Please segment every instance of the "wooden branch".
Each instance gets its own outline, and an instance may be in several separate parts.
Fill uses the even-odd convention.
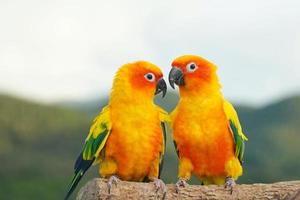
[[[284,182],[269,184],[236,185],[232,194],[222,186],[210,185],[212,186],[200,186],[190,185],[183,189],[181,189],[179,195],[175,191],[175,186],[171,184],[167,185],[168,189],[166,199],[180,199],[184,200],[189,199],[202,200],[200,199],[211,200],[220,200],[235,199],[246,200],[265,199],[267,200],[272,199],[295,200],[300,200],[300,181],[292,181],[288,182]],[[79,192],[76,200],[88,200],[111,199],[122,200],[141,199],[145,200],[152,199],[162,199],[162,194],[160,190],[156,194],[154,184],[150,183],[144,183],[128,182],[122,181],[112,187],[111,195],[108,195],[106,180],[102,179],[94,179],[87,183]]]

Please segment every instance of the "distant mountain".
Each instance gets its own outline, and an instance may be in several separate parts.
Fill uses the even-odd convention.
[[[0,95],[0,158],[1,162],[0,169],[0,178],[1,182],[0,193],[0,199],[41,199],[45,200],[62,199],[73,172],[73,163],[82,145],[92,119],[86,114],[64,108],[60,108],[56,106],[43,105],[3,95]]]
[[[106,98],[85,102],[66,102],[53,105],[44,105],[0,94],[0,158],[1,162],[0,171],[1,186],[0,191],[0,199],[61,199],[66,190],[73,172],[73,163],[81,148],[93,118],[107,102]],[[238,181],[242,183],[265,182],[300,179],[300,153],[299,149],[300,137],[300,96],[294,96],[261,108],[254,108],[246,106],[236,106],[245,132],[250,138],[246,145],[245,165],[244,176]],[[162,178],[168,182],[175,182],[177,175],[177,159],[170,135],[168,133],[167,154]],[[178,99],[178,95],[170,93],[165,99],[157,98],[155,101],[169,111],[175,107]],[[82,181],[81,186],[93,176],[97,176],[97,167],[92,167],[92,169]]]
[[[241,122],[244,128],[244,132],[248,134],[249,142],[247,142],[246,151],[245,175],[242,179],[242,181],[251,182],[270,182],[284,180],[300,179],[300,150],[299,146],[300,140],[300,96],[294,96],[271,104],[267,106],[244,113],[238,108]]]
[[[101,108],[105,106],[106,105],[108,101],[108,97],[98,97],[100,98],[96,98],[86,101],[67,101],[55,103],[57,106],[74,110],[89,114],[90,115],[95,115],[100,112]]]

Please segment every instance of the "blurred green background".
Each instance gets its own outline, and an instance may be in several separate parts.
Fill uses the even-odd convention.
[[[1,162],[0,173],[0,199],[61,199],[65,193],[73,172],[73,164],[81,148],[92,120],[102,106],[106,103],[107,99],[99,99],[91,101],[78,103],[74,102],[65,102],[53,104],[42,104],[6,95],[0,95],[0,131],[1,135],[0,146],[0,158]],[[244,165],[245,169],[244,175],[239,179],[239,183],[269,182],[300,179],[300,155],[299,146],[300,136],[299,132],[300,128],[300,96],[293,96],[262,107],[250,107],[246,105],[236,105],[244,131],[250,138],[246,145],[246,152]],[[168,183],[175,183],[177,174],[177,159],[169,133],[165,165],[163,171],[163,179]],[[176,105],[178,97],[175,93],[169,93],[165,99],[157,98],[155,102],[169,111]],[[79,188],[93,177],[98,177],[97,167],[93,167],[83,179],[78,187]],[[192,183],[198,183],[194,179]]]

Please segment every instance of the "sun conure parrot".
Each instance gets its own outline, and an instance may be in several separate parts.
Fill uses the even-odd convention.
[[[112,88],[109,103],[94,120],[84,144],[82,151],[77,159],[74,168],[74,176],[65,199],[68,199],[82,177],[92,164],[99,164],[99,172],[101,177],[108,178],[108,188],[109,194],[112,184],[117,184],[118,180],[133,181],[153,181],[157,189],[166,192],[166,185],[159,179],[162,167],[166,141],[166,122],[169,120],[168,113],[153,103],[153,96],[161,92],[165,97],[167,87],[160,69],[155,65],[145,61],[138,61],[138,62],[126,64],[120,67],[115,77]]]
[[[192,174],[200,179],[203,184],[223,184],[232,190],[238,177],[242,175],[243,171],[242,165],[245,145],[243,144],[248,139],[243,133],[237,114],[234,108],[223,96],[220,90],[221,88],[216,72],[217,68],[214,64],[205,59],[198,56],[190,55],[187,55],[176,58],[172,63],[172,68],[169,75],[169,80],[170,84],[174,89],[174,84],[179,85],[180,99],[177,106],[171,114],[171,120],[172,134],[174,142],[179,158],[179,164],[177,190],[181,187],[185,187]]]

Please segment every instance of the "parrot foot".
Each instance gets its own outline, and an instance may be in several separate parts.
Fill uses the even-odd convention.
[[[120,179],[116,176],[111,176],[108,180],[107,184],[109,196],[111,193],[111,189],[113,185],[114,183],[116,187],[117,185],[120,181]]]
[[[180,189],[180,187],[183,187],[184,188],[188,186],[188,182],[187,184],[186,180],[182,179],[179,179],[175,186],[176,186],[175,191],[176,189],[176,193],[179,193]]]
[[[161,179],[155,178],[154,177],[153,182],[154,183],[156,190],[156,194],[160,189],[163,193],[163,198],[161,199],[165,199],[167,191],[167,188],[165,184]]]
[[[233,189],[236,184],[233,178],[231,177],[227,177],[225,180],[225,186],[224,184],[225,189],[229,188],[230,190],[230,194],[234,193],[233,192]]]

